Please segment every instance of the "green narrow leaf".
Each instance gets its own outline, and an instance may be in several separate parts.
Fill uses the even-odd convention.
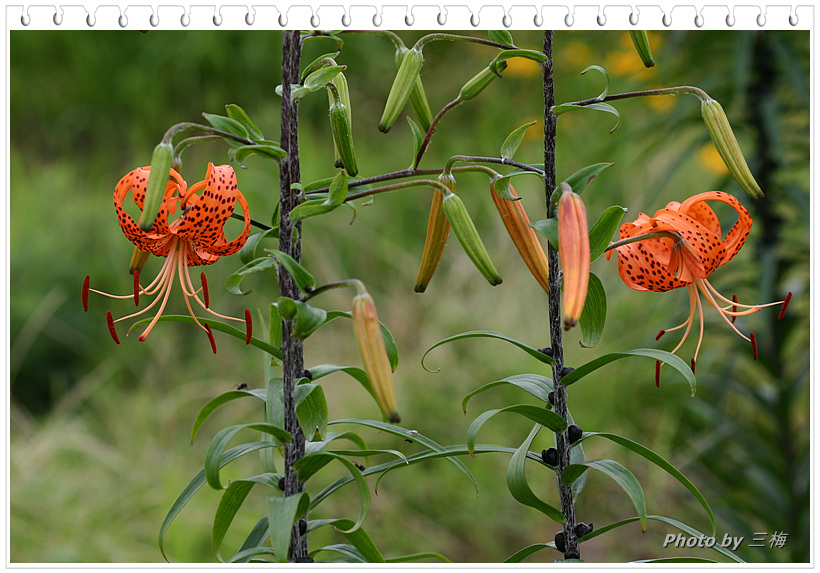
[[[505,341],[510,343],[525,351],[525,352],[539,361],[546,364],[552,365],[554,361],[552,357],[542,353],[530,346],[504,335],[490,331],[468,331],[449,337],[438,342],[429,348],[424,354],[421,361],[423,367],[427,369],[424,365],[424,360],[429,353],[437,347],[450,342],[470,338],[493,338]]]
[[[694,396],[696,389],[696,378],[690,367],[679,357],[671,353],[656,349],[643,348],[626,351],[607,354],[599,357],[577,368],[563,377],[560,383],[567,386],[576,382],[588,374],[613,361],[632,356],[642,356],[654,359],[668,364],[677,370],[686,380],[689,384],[691,392],[691,396]]]
[[[293,278],[296,283],[298,288],[304,292],[306,292],[315,286],[315,280],[312,274],[306,270],[303,266],[293,259],[291,256],[274,249],[265,249],[265,251],[273,255]]]
[[[596,98],[599,101],[603,101],[608,94],[610,87],[610,79],[608,74],[605,69],[600,66],[596,65],[590,65],[581,72],[581,76],[582,75],[591,70],[599,71],[604,77],[606,82],[604,91]]]
[[[535,61],[540,64],[544,63],[549,60],[543,53],[535,50],[519,49],[512,49],[508,50],[505,50],[498,54],[488,66],[495,74],[500,75],[499,69],[499,65],[503,62],[512,58],[521,57]]]
[[[164,538],[168,528],[174,519],[188,502],[206,482],[205,471],[204,469],[198,472],[189,482],[174,502],[165,517],[159,531],[159,547],[164,560],[168,560],[164,547]],[[242,444],[225,452],[220,461],[220,467],[223,467],[236,459],[248,453],[266,448],[269,448],[273,445],[265,442],[254,442]]]
[[[345,170],[340,170],[334,178],[330,181],[328,193],[326,199],[312,199],[304,202],[298,205],[291,211],[290,216],[291,220],[298,221],[310,217],[322,214],[334,210],[345,201],[348,191],[348,177]]]
[[[601,102],[593,103],[583,106],[572,104],[563,104],[552,107],[550,111],[556,115],[560,115],[569,111],[580,109],[589,109],[609,113],[615,116],[617,120],[616,125],[609,131],[612,133],[618,129],[620,125],[620,115],[616,108],[609,104]]]
[[[346,373],[361,384],[375,400],[375,393],[367,375],[363,369],[355,367],[335,365],[331,364],[323,364],[325,365],[314,366],[310,368],[313,381],[332,373],[339,371]]]
[[[523,140],[526,130],[538,122],[534,120],[517,128],[507,136],[501,148],[501,158],[507,160],[512,159],[512,158]]]
[[[233,161],[237,161],[241,167],[245,167],[242,162],[251,155],[256,154],[268,159],[272,159],[278,161],[286,156],[287,152],[280,147],[271,145],[259,144],[254,145],[241,145],[233,146],[228,152],[229,158]]]
[[[530,445],[540,429],[540,425],[536,424],[531,431],[528,437],[515,452],[511,458],[507,468],[506,479],[509,490],[514,499],[520,503],[538,510],[560,524],[566,520],[565,516],[557,509],[539,499],[531,489],[527,481],[525,470],[525,462]]]
[[[260,431],[271,435],[282,442],[289,442],[292,438],[291,434],[281,428],[271,424],[259,423],[252,423],[230,426],[218,432],[211,442],[206,453],[205,464],[205,474],[208,484],[213,488],[218,490],[223,488],[219,475],[219,471],[222,466],[221,462],[223,452],[227,444],[233,437],[236,433],[244,429],[251,429]]]
[[[508,412],[518,414],[531,420],[556,432],[563,432],[567,426],[567,421],[562,417],[556,413],[539,406],[524,404],[518,404],[498,409],[489,410],[484,412],[477,417],[469,427],[467,435],[467,445],[469,452],[473,451],[478,432],[487,420],[499,413]]]
[[[268,238],[279,238],[278,227],[276,227],[251,235],[248,239],[246,243],[238,253],[241,264],[247,264],[257,259],[256,250],[261,241]]]
[[[488,30],[489,39],[495,42],[508,45],[514,45],[512,36],[510,32],[506,30]]]
[[[423,144],[427,132],[423,132],[416,122],[408,116],[406,118],[409,124],[413,138],[413,153],[411,161],[411,167],[416,167],[416,160]]]
[[[386,326],[380,322],[380,328],[383,340],[385,344],[386,352],[393,372],[395,372],[397,368],[399,360],[397,345],[392,334]],[[328,311],[327,316],[326,323],[340,317],[352,319],[352,315],[350,312],[342,311]]]
[[[347,67],[343,65],[337,65],[335,66],[325,66],[309,74],[305,79],[303,84],[310,92],[314,92],[322,88]]]
[[[248,563],[254,554],[240,557],[240,554],[257,547],[269,536],[268,516],[264,515],[255,525],[235,555],[228,561],[232,563],[237,562]],[[269,547],[265,549],[273,551]]]
[[[225,282],[226,289],[232,294],[239,295],[246,295],[252,292],[252,288],[244,292],[241,288],[241,283],[243,279],[249,275],[267,270],[272,268],[276,272],[278,268],[277,261],[267,256],[255,259],[244,265],[239,269],[228,277]]]
[[[294,464],[294,467],[298,472],[305,463],[312,458],[329,458],[332,460],[337,460],[345,466],[356,483],[359,491],[360,499],[360,507],[358,519],[349,526],[343,530],[339,529],[342,534],[349,534],[353,533],[360,528],[366,516],[369,509],[371,500],[370,493],[362,473],[355,464],[341,455],[326,451],[316,451],[306,455]],[[299,471],[300,479],[302,479],[303,473]],[[316,505],[310,504],[311,509]]]
[[[541,234],[545,236],[555,249],[558,249],[558,226],[557,217],[553,217],[546,219],[540,220],[530,223],[530,227],[531,227]]]
[[[199,322],[208,324],[213,329],[228,334],[245,342],[247,334],[245,330],[241,330],[226,324],[213,320],[199,318]],[[281,350],[262,340],[252,337],[250,341],[250,344],[259,348],[280,359],[282,358]],[[191,316],[173,315],[164,315],[159,317],[158,321],[162,321],[183,322],[191,324],[197,324]],[[139,326],[147,324],[153,320],[152,318],[146,318],[131,325],[129,329],[128,333]]]
[[[305,436],[309,440],[313,440],[316,436],[323,441],[327,435],[328,412],[327,404],[322,386],[313,384],[302,384],[297,387],[295,393],[297,405],[296,408],[296,415]]]
[[[331,525],[346,537],[351,544],[357,549],[367,562],[372,563],[385,563],[385,560],[368,534],[361,527],[355,528],[355,523],[349,519],[337,519],[332,521]]]
[[[273,548],[266,546],[257,546],[255,547],[250,547],[236,553],[229,562],[232,563],[249,563],[256,555],[275,555],[275,552]],[[267,515],[265,518],[265,522],[267,525]]]
[[[326,323],[326,318],[327,312],[322,309],[314,307],[301,301],[293,301],[296,308],[296,313],[295,324],[292,335],[295,339],[303,340],[307,338],[320,327]]]
[[[271,544],[277,562],[282,563],[288,562],[288,552],[293,524],[296,520],[306,514],[309,501],[308,493],[303,492],[285,497],[268,497],[268,508]]]
[[[248,132],[250,140],[258,141],[264,139],[262,132],[257,127],[244,110],[244,109],[235,104],[228,104],[226,107],[226,112],[228,117],[238,122],[245,127]]]
[[[326,551],[338,553],[347,558],[342,561],[345,563],[366,563],[367,561],[363,555],[351,544],[334,544],[332,545],[325,546],[317,550],[310,552],[310,556],[313,557],[317,554],[323,551]],[[331,562],[338,562],[335,560]]]
[[[604,211],[599,219],[589,231],[590,251],[590,257],[591,261],[595,261],[602,255],[612,239],[614,233],[619,229],[621,219],[628,209],[619,206],[611,206]]]
[[[340,423],[350,423],[369,427],[407,439],[417,442],[431,450],[438,452],[444,452],[445,448],[433,440],[414,430],[408,430],[399,426],[380,421],[356,418],[349,418],[329,422],[329,426]],[[478,486],[474,477],[467,467],[459,460],[451,457],[446,458],[457,467],[472,483],[478,495]]]
[[[203,113],[202,115],[214,128],[245,139],[250,138],[247,130],[242,124],[235,120],[228,117],[214,114]],[[225,139],[226,143],[234,147],[240,146],[243,144],[231,139]]]
[[[463,398],[462,408],[466,414],[468,401],[475,395],[500,385],[509,384],[518,387],[546,404],[548,401],[549,392],[553,390],[553,383],[551,378],[536,374],[523,374],[506,377],[500,380],[488,383],[471,392]]]
[[[555,549],[554,542],[549,542],[545,543],[537,543],[523,548],[505,560],[505,563],[520,563],[523,559],[536,552],[546,548],[550,548]]]
[[[600,340],[605,325],[607,310],[607,305],[606,294],[599,278],[593,273],[589,273],[589,280],[586,300],[584,306],[579,322],[582,334],[582,337],[578,344],[585,348],[591,348],[597,345]]]
[[[248,396],[252,396],[257,398],[261,398],[259,391],[233,390],[221,394],[209,401],[199,412],[194,422],[191,433],[191,443],[192,445],[198,432],[204,422],[220,405],[236,399]]]
[[[321,67],[317,65],[324,60],[329,59],[335,59],[339,55],[340,51],[336,51],[322,54],[315,58],[311,63],[304,67],[304,69],[300,75],[300,80],[303,80],[307,74],[311,73],[322,67],[326,65],[333,65],[328,62],[323,64]]]
[[[709,537],[692,527],[674,519],[660,515],[647,515],[647,519],[665,523],[683,531],[691,536],[699,538],[704,537]],[[634,517],[609,524],[599,528],[584,536],[580,540],[585,541],[591,539],[621,526],[636,522],[640,518]],[[746,563],[742,559],[729,550],[721,546],[720,543],[716,543],[710,548],[738,563]]]
[[[570,484],[577,479],[589,468],[597,469],[611,478],[627,493],[636,509],[641,525],[642,532],[646,531],[647,524],[646,503],[643,491],[637,479],[628,469],[613,460],[602,459],[568,465],[561,476],[562,483]]]
[[[681,472],[665,459],[653,451],[640,444],[622,436],[616,434],[601,432],[590,432],[584,434],[578,444],[589,437],[597,436],[602,437],[621,445],[643,457],[662,469],[672,476],[687,488],[698,500],[705,510],[709,517],[712,529],[711,535],[713,538],[716,534],[716,520],[713,511],[705,498],[695,485]]]
[[[575,172],[564,180],[572,189],[576,194],[581,194],[592,181],[605,169],[613,165],[613,162],[604,162],[590,165],[583,168]]]
[[[218,560],[222,562],[221,551],[222,542],[237,512],[256,483],[248,481],[237,481],[231,483],[224,492],[220,500],[214,519],[212,530],[212,549],[216,555]]]

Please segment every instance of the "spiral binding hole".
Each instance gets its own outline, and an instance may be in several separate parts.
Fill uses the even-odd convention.
[[[349,14],[345,13],[342,17],[341,21],[343,26],[348,28],[351,24],[351,18]]]
[[[288,22],[286,15],[282,13],[279,14],[278,20],[279,26],[283,27],[283,28],[287,26],[287,22]]]
[[[183,27],[186,27],[190,25],[190,18],[189,14],[185,13],[180,17],[180,22]]]
[[[382,23],[382,19],[381,14],[377,13],[372,17],[372,22],[375,27],[380,27]]]
[[[317,14],[313,14],[310,19],[310,23],[313,28],[318,28],[320,24],[320,19],[318,15]]]
[[[735,19],[732,13],[729,13],[726,17],[725,21],[727,26],[732,28],[735,24]]]
[[[86,18],[86,22],[89,27],[94,27],[95,23],[96,25],[96,20],[93,14],[89,13]]]
[[[246,24],[249,26],[253,25],[255,21],[255,14],[254,14],[250,11],[249,10],[246,14],[244,19]]]
[[[214,15],[212,19],[214,26],[221,26],[223,19],[221,14],[218,13]]]
[[[159,23],[159,19],[157,14],[153,13],[152,13],[149,19],[149,22],[152,27],[157,27]]]
[[[533,20],[533,24],[537,27],[541,27],[543,25],[544,21],[542,16],[539,12],[534,16]]]
[[[759,27],[764,27],[766,24],[766,18],[765,14],[762,13],[757,16],[756,21]]]
[[[511,27],[512,23],[512,19],[510,15],[505,13],[505,14],[502,19],[502,25],[506,28],[507,28]]]
[[[128,24],[128,20],[127,16],[124,15],[126,14],[121,14],[118,19],[118,23],[121,28],[126,28]]]
[[[699,12],[695,17],[694,22],[695,26],[699,28],[703,27],[704,23],[704,17]]]
[[[602,27],[606,25],[607,17],[603,14],[598,14],[596,18],[597,24]]]
[[[477,13],[473,13],[470,18],[470,22],[473,27],[478,27],[480,23],[480,18]]]
[[[639,19],[638,14],[634,13],[636,12],[631,12],[629,16],[629,23],[635,27],[638,23]]]
[[[409,27],[413,26],[415,21],[415,17],[411,14],[407,14],[404,19],[406,25]]]
[[[24,26],[29,26],[31,22],[31,18],[29,14],[25,13],[21,15],[21,24]]]
[[[670,27],[672,23],[671,15],[665,12],[662,18],[662,22],[665,27]]]
[[[788,20],[791,26],[797,26],[799,22],[799,19],[796,13],[794,14],[790,14]]]
[[[567,27],[572,27],[574,23],[574,18],[572,14],[567,14],[564,18],[564,22]]]
[[[62,24],[63,18],[61,13],[55,12],[55,13],[52,19],[54,24],[57,26],[59,26]]]
[[[437,16],[437,21],[440,26],[442,26],[446,25],[447,17],[447,16],[444,12],[440,12]]]

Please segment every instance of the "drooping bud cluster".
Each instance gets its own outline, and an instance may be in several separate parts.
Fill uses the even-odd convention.
[[[387,133],[396,121],[416,88],[416,84],[423,64],[423,57],[421,52],[414,49],[409,49],[401,57],[401,63],[391,88],[378,128],[382,132]]]

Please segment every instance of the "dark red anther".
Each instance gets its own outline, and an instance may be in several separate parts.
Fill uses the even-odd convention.
[[[663,336],[664,335],[666,331],[663,329],[661,329],[656,336],[656,340],[659,340],[661,336]]]
[[[139,305],[140,284],[139,281],[139,270],[135,268],[133,272],[134,280],[134,298],[135,306]]]
[[[750,335],[753,352],[753,360],[757,361],[758,355],[758,350],[756,337],[754,333],[751,333]]]
[[[737,295],[733,293],[732,299],[734,303],[737,303]],[[737,312],[737,306],[733,304],[732,308],[732,312]],[[736,316],[732,316],[731,318],[731,322],[734,323],[736,318]]]
[[[778,320],[782,319],[785,315],[786,310],[790,301],[792,297],[792,292],[790,291],[787,295],[784,301],[780,312],[778,316]]]
[[[693,374],[695,373],[696,365],[696,360],[693,358],[692,357],[690,364],[691,369]]]
[[[112,314],[110,311],[107,311],[106,318],[107,324],[111,335],[114,341],[118,344],[120,344],[120,341],[116,332],[115,326]]]
[[[88,301],[90,282],[90,277],[91,276],[87,275],[84,280],[82,288],[82,302],[84,311],[88,312]]]
[[[660,377],[661,365],[661,361],[656,361],[655,375],[656,387],[660,387]]]
[[[253,328],[252,320],[250,311],[247,308],[244,313],[246,325],[246,344],[250,344],[252,336]]]
[[[206,309],[209,308],[209,294],[207,281],[205,273],[201,271],[201,281],[203,292],[204,304]]]
[[[207,323],[205,323],[205,327],[212,349],[212,350],[215,355],[217,352],[216,344],[212,332],[210,325]]]

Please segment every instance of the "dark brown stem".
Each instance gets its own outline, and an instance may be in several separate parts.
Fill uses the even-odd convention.
[[[561,285],[559,279],[559,266],[558,253],[549,242],[547,253],[550,277],[548,294],[550,338],[553,355],[554,406],[555,412],[566,419],[567,415],[567,397],[566,388],[560,382],[564,366],[563,355],[561,313]],[[550,111],[554,105],[554,83],[552,57],[553,32],[548,30],[544,36],[543,52],[549,58],[542,66],[543,76],[545,129],[544,136],[545,167],[544,171],[546,202],[548,213],[551,205],[551,195],[556,186],[556,143],[557,117]],[[575,531],[575,510],[571,486],[560,484],[559,491],[562,512],[566,518],[563,528],[565,549],[565,557],[580,557],[579,545]],[[570,463],[570,445],[566,432],[556,433],[556,448],[558,452],[557,472],[559,476]]]
[[[420,148],[414,163],[415,167],[418,166],[429,144],[431,138],[439,121],[447,112],[457,106],[462,101],[458,98],[457,98],[444,106],[438,113],[433,120],[425,136],[425,138]]]
[[[290,86],[299,82],[301,47],[299,31],[286,31],[283,35],[282,80],[281,145],[288,154],[280,163],[280,227],[279,250],[289,255],[297,261],[301,261],[301,222],[292,222],[289,215],[300,201],[300,193],[291,186],[300,182],[297,105],[292,98]],[[296,415],[294,392],[295,382],[304,376],[303,343],[292,336],[290,323],[282,320],[282,352],[284,396],[284,412],[285,428],[293,437],[292,441],[284,446],[285,460],[285,496],[295,495],[305,490],[292,466],[305,454],[305,439]],[[299,562],[307,558],[307,536],[299,536],[298,525],[293,526],[289,551],[289,561]],[[280,264],[279,271],[279,286],[281,296],[298,299],[301,293],[290,274]]]
[[[699,88],[691,86],[678,86],[680,87],[663,88],[622,93],[618,94],[611,94],[602,99],[595,98],[574,102],[570,105],[585,106],[595,103],[650,96],[674,95],[687,94],[694,95],[700,99],[708,99],[708,94]]]

